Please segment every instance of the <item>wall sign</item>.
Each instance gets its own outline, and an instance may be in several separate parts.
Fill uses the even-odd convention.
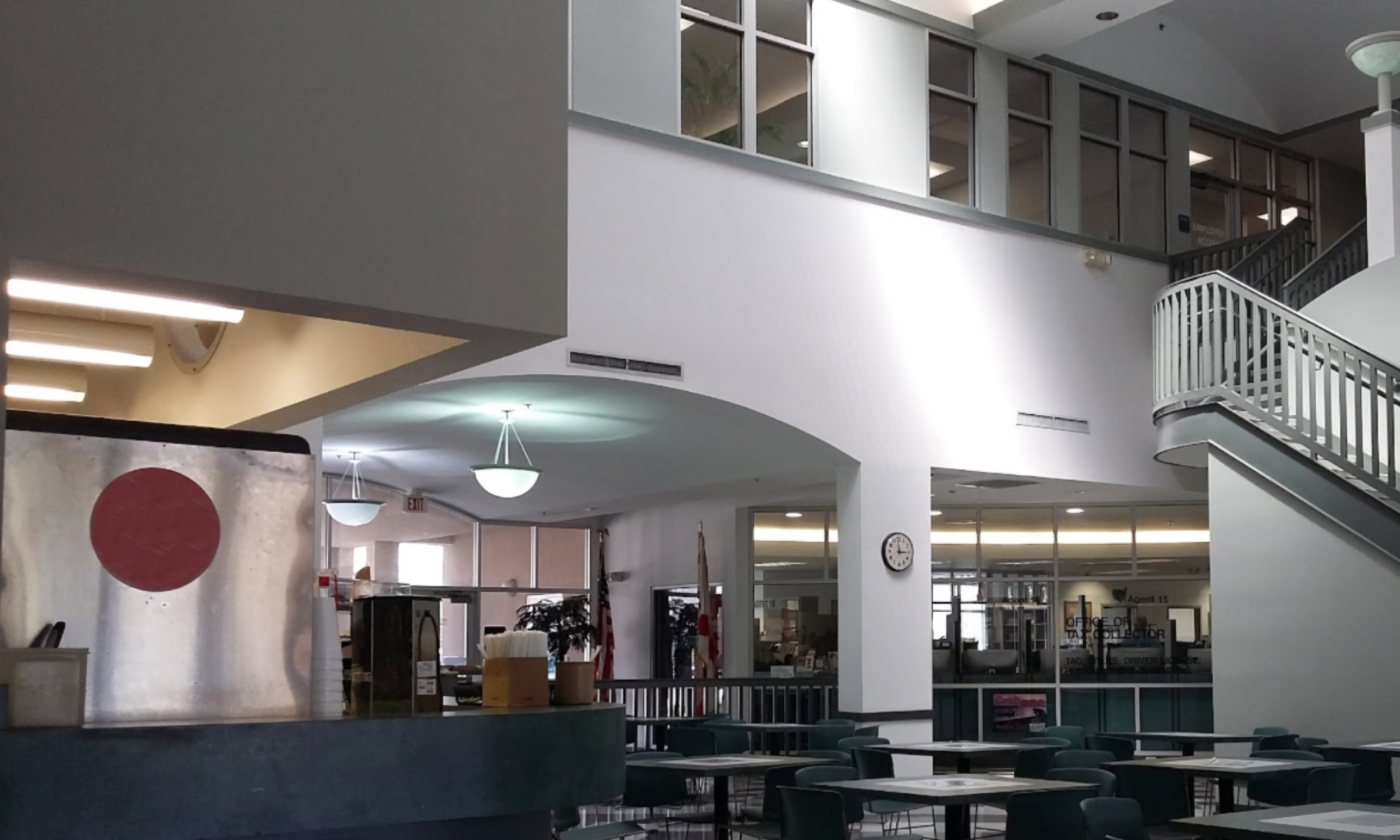
[[[220,543],[221,533],[219,514],[207,493],[191,478],[168,469],[146,468],[130,471],[114,479],[100,494],[90,516],[90,541],[100,563],[114,578],[131,587],[153,593],[183,588],[203,574],[212,563]]]

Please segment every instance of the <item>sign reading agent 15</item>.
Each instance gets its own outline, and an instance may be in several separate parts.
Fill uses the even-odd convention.
[[[885,537],[881,549],[881,557],[887,568],[895,572],[905,572],[913,565],[913,542],[908,535],[898,532],[894,532]]]

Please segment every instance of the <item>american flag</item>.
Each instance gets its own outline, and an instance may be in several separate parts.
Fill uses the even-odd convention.
[[[595,633],[595,639],[601,651],[595,655],[595,680],[612,680],[614,675],[614,651],[615,647],[608,581],[605,565],[604,550],[608,531],[602,528],[599,533],[598,570]]]

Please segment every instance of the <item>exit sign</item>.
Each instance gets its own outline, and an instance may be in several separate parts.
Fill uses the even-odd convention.
[[[422,496],[409,495],[404,497],[404,511],[412,513],[421,513],[426,511],[426,499]]]

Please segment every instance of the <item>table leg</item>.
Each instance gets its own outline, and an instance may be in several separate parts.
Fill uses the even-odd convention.
[[[666,738],[668,727],[663,725],[653,727],[653,736],[654,748],[659,751],[666,751]]]
[[[714,804],[714,827],[713,834],[714,840],[728,840],[729,808],[729,776],[718,775],[713,778]]]
[[[1182,743],[1182,753],[1183,757],[1190,757],[1195,755],[1195,743]]]
[[[970,756],[963,755],[957,758],[957,774],[967,774],[971,773],[971,763]]]
[[[1217,780],[1218,782],[1218,813],[1232,813],[1235,809],[1235,804],[1234,800],[1235,790],[1235,782],[1231,779],[1221,778]]]
[[[968,828],[969,806],[965,804],[950,804],[945,806],[945,829],[944,836],[950,840],[968,840],[969,833]]]

